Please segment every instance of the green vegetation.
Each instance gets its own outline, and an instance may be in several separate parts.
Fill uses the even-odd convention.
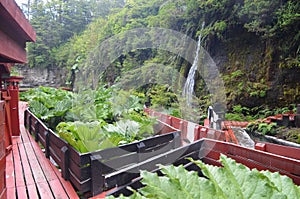
[[[46,2],[39,0],[34,0],[24,9],[37,33],[37,43],[28,45],[28,55],[30,67],[56,67],[65,68],[69,71],[66,80],[66,85],[73,87],[77,76],[87,69],[93,67],[90,55],[95,52],[101,42],[115,35],[135,28],[158,27],[174,30],[190,36],[196,39],[200,32],[201,23],[205,20],[205,26],[202,32],[203,38],[203,45],[214,58],[225,57],[225,59],[217,60],[223,76],[227,93],[228,108],[239,104],[249,107],[259,106],[265,104],[272,106],[285,106],[300,99],[299,86],[294,84],[278,82],[273,79],[278,77],[285,78],[284,73],[290,69],[298,70],[300,65],[299,47],[300,3],[294,0],[280,1],[261,0],[253,1],[211,0],[207,1],[189,0],[166,1],[160,0],[132,0],[128,1],[118,0],[90,0],[86,1],[70,0],[66,1],[58,0],[51,0]],[[159,63],[177,70],[181,74],[185,75],[190,66],[186,61],[176,55],[169,52],[155,49],[135,49],[118,57],[98,79],[110,85],[116,83],[123,74],[145,64],[154,63]],[[137,45],[133,42],[124,40],[127,45],[132,46]],[[278,99],[273,100],[272,93],[278,93]],[[198,98],[202,94],[198,92],[204,88],[196,88]],[[147,77],[148,73],[140,73],[141,78]],[[198,82],[197,86],[205,86]],[[145,36],[145,42],[149,41]]]
[[[279,126],[275,123],[268,123],[270,124],[257,120],[259,121],[250,122],[245,130],[251,134],[257,134],[273,136],[277,138],[282,139],[286,141],[293,142],[299,144],[300,144],[300,129],[298,128],[289,127]]]
[[[218,167],[205,164],[201,161],[193,161],[201,170],[205,177],[199,177],[197,172],[193,171],[188,171],[182,166],[160,166],[163,176],[159,176],[155,173],[151,173],[146,171],[141,172],[143,187],[137,191],[131,190],[135,193],[128,197],[121,196],[118,198],[133,198],[137,199],[148,198],[163,199],[186,198],[194,199],[199,198],[215,198],[219,199],[240,198],[284,198],[291,199],[300,197],[300,190],[299,186],[295,185],[289,177],[267,171],[259,171],[255,169],[250,170],[250,169],[243,165],[238,163],[222,154],[220,157],[220,161],[223,167]],[[109,198],[114,198],[111,195]]]
[[[75,37],[86,29],[87,25],[99,17],[107,16],[113,8],[123,6],[124,2],[123,0],[117,1],[103,0],[99,1],[95,0],[82,1],[78,0],[54,0],[46,1],[38,0],[28,1],[28,3],[23,5],[23,9],[28,18],[29,18],[32,25],[37,33],[37,42],[28,45],[28,58],[30,66],[35,67],[52,67],[58,66],[60,54],[66,54],[63,50],[63,53],[59,47],[65,45],[67,41],[73,37]]]
[[[61,121],[67,120],[67,115],[72,106],[72,101],[74,96],[73,93],[64,90],[47,87],[37,87],[39,88],[31,89],[26,92],[22,92],[20,95],[20,100],[27,101],[29,102],[30,110],[39,118],[46,122],[50,128],[54,129],[57,124]]]
[[[281,127],[277,129],[276,135],[278,138],[286,140],[292,142],[300,144],[300,129],[298,128],[287,128]]]
[[[73,93],[55,88],[41,87],[29,90],[28,92],[22,93],[21,99],[29,102],[30,109],[35,115],[46,123],[48,127],[56,131],[60,137],[64,139],[80,152],[87,152],[128,143],[154,135],[153,125],[156,123],[156,119],[146,115],[143,110],[143,99],[126,91],[119,90],[113,87],[107,88],[101,86],[96,90],[86,90],[81,93]]]
[[[239,121],[252,121],[266,118],[270,116],[274,116],[278,114],[291,113],[291,112],[295,113],[296,112],[296,108],[293,104],[286,107],[272,109],[268,107],[265,106],[250,108],[240,105],[233,106],[232,109],[230,109],[226,115],[226,119],[228,120]]]
[[[257,122],[252,122],[247,126],[246,130],[250,132],[261,133],[263,135],[269,135],[273,136],[277,134],[277,124],[275,123],[270,123],[270,124],[259,121],[255,121]]]

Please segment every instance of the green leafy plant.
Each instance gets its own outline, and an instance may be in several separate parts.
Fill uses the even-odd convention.
[[[225,118],[226,116],[226,120],[239,121],[250,121],[254,119],[251,115],[251,109],[247,107],[244,107],[240,105],[235,105],[234,107],[233,105],[232,111],[228,113],[226,113]]]
[[[162,107],[169,108],[174,107],[175,104],[173,103],[178,102],[177,95],[171,90],[170,86],[165,84],[166,85],[155,85],[147,90],[146,95],[146,96],[150,97],[151,101],[153,107]]]
[[[73,93],[64,90],[53,88],[40,86],[40,87],[32,89],[26,92],[21,93],[20,98],[21,100],[28,101],[30,110],[39,118],[46,122],[51,129],[55,129],[56,125],[62,120],[64,120],[67,113],[71,108],[72,106],[73,97]]]
[[[123,119],[118,121],[113,124],[108,124],[105,122],[101,122],[103,123],[97,121],[93,122],[78,122],[80,121],[72,122],[60,122],[56,128],[56,131],[60,137],[67,141],[71,145],[77,150],[82,153],[94,151],[130,143],[152,135],[153,131],[153,127],[151,127],[152,132],[145,133],[146,130],[149,130],[150,127],[146,128],[140,125],[141,124],[132,120]]]
[[[103,148],[103,144],[104,146],[106,142],[104,135],[101,131],[101,126],[99,122],[84,123],[80,122],[61,122],[56,128],[56,130],[59,136],[65,140],[77,150],[82,153],[93,151]]]
[[[251,170],[247,167],[234,161],[224,155],[220,155],[220,161],[223,167],[218,167],[206,164],[201,161],[196,161],[189,159],[199,167],[200,167],[204,177],[199,177],[197,172],[193,171],[188,171],[182,166],[160,166],[163,176],[159,176],[155,173],[144,171],[141,172],[143,187],[136,191],[131,189],[134,193],[128,197],[121,196],[118,198],[149,198],[162,199],[187,198],[191,199],[202,198],[220,199],[259,198],[286,198],[291,199],[300,197],[300,190],[299,186],[295,185],[289,177],[281,175],[277,172],[273,173],[269,171],[258,171],[256,168]],[[111,195],[109,198],[114,198]]]
[[[54,88],[42,87],[30,90],[22,95],[22,100],[28,100],[30,109],[36,116],[46,122],[50,128],[55,129],[59,136],[80,152],[88,152],[128,143],[154,135],[153,125],[157,122],[155,118],[147,116],[144,112],[142,102],[143,98],[139,95],[134,95],[129,92],[117,89],[112,87],[108,88],[104,86],[100,86],[95,90],[85,90],[79,93],[71,93]]]
[[[257,122],[252,122],[249,124],[248,125],[246,129],[251,132],[255,132],[260,133],[264,135],[276,135],[277,125],[276,123],[270,123],[270,124],[259,121],[255,121]]]
[[[126,115],[132,112],[139,112],[143,110],[143,105],[141,102],[141,98],[135,95],[133,95],[129,92],[123,90],[119,90],[111,99],[111,104],[112,102],[114,106],[112,107],[113,115],[118,117],[119,116]]]

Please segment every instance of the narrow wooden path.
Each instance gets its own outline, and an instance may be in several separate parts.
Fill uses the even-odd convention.
[[[20,114],[20,124],[21,136],[11,138],[13,144],[12,149],[6,157],[6,173],[7,195],[7,199],[12,199],[16,198],[23,199],[29,198],[30,199],[40,198],[45,199],[64,199],[71,198],[69,199],[79,198],[76,192],[70,183],[70,182],[63,179],[58,169],[52,164],[50,160],[46,158],[39,145],[26,130],[24,126],[24,111],[27,105],[24,103],[20,102],[19,106]]]

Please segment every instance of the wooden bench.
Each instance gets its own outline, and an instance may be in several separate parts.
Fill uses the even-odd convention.
[[[11,199],[16,198],[53,198],[63,198],[61,199],[70,198],[79,198],[76,192],[69,181],[63,179],[59,171],[50,160],[46,158],[43,152],[38,144],[26,130],[23,124],[23,115],[26,105],[21,103],[20,106],[20,124],[21,136],[15,137],[12,138],[13,145],[11,150],[6,159],[6,176],[7,194],[7,198]]]

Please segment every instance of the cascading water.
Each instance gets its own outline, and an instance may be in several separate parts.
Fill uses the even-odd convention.
[[[184,86],[182,95],[186,98],[186,102],[188,106],[190,106],[192,101],[192,96],[194,91],[195,79],[195,74],[198,67],[199,57],[200,52],[201,48],[202,35],[202,31],[201,31],[199,37],[198,36],[198,41],[197,45],[196,54],[191,68],[190,68],[188,76]],[[202,24],[202,28],[201,30],[203,30],[205,23],[204,21]]]

